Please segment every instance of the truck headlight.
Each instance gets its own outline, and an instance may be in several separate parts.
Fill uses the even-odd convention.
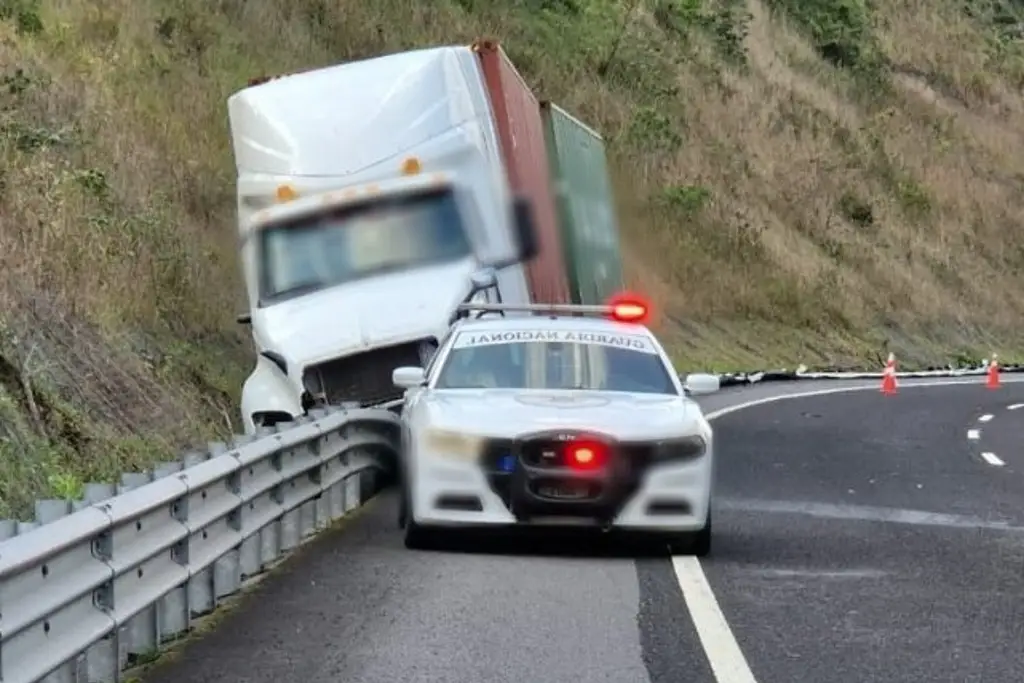
[[[431,456],[463,461],[471,461],[477,459],[482,451],[485,440],[484,438],[446,430],[430,429],[424,433],[423,449]]]
[[[707,449],[707,445],[704,439],[698,435],[693,435],[688,437],[666,440],[658,444],[654,451],[654,462],[658,463],[691,460],[696,459],[704,455]]]

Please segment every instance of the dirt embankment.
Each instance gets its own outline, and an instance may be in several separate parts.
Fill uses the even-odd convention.
[[[481,33],[499,37],[541,96],[558,101],[604,132],[614,161],[631,279],[655,295],[665,315],[661,329],[685,365],[723,369],[783,364],[872,364],[891,347],[907,362],[966,360],[997,350],[1009,361],[1019,354],[1023,320],[1020,186],[1024,177],[1024,52],[1015,2],[892,0],[869,11],[863,0],[521,0],[353,1],[158,0],[0,0],[0,516],[22,510],[38,495],[74,496],[83,483],[171,457],[182,445],[227,433],[250,360],[247,338],[232,320],[242,304],[235,260],[233,175],[223,101],[250,78],[430,44],[467,42]]]

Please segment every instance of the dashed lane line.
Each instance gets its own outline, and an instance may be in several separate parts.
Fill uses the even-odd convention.
[[[991,452],[982,452],[981,457],[989,464],[995,466],[1004,466],[1005,462],[1000,459],[997,455]]]

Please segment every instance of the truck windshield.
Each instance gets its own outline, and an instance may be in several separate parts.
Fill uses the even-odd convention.
[[[261,303],[265,305],[369,276],[458,260],[471,254],[457,199],[450,188],[353,205],[261,229],[259,250]]]
[[[510,389],[584,390],[679,395],[665,364],[647,336],[614,332],[586,333],[522,330],[491,333],[461,333],[455,341],[435,384],[436,389],[470,389],[487,388]],[[536,341],[516,341],[533,336]]]

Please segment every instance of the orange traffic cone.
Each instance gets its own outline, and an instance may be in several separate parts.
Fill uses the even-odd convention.
[[[990,362],[988,368],[986,383],[986,387],[990,389],[997,389],[1001,387],[999,368],[996,354],[993,354]]]
[[[881,392],[885,395],[895,395],[897,392],[896,367],[894,354],[890,352],[883,374]]]

